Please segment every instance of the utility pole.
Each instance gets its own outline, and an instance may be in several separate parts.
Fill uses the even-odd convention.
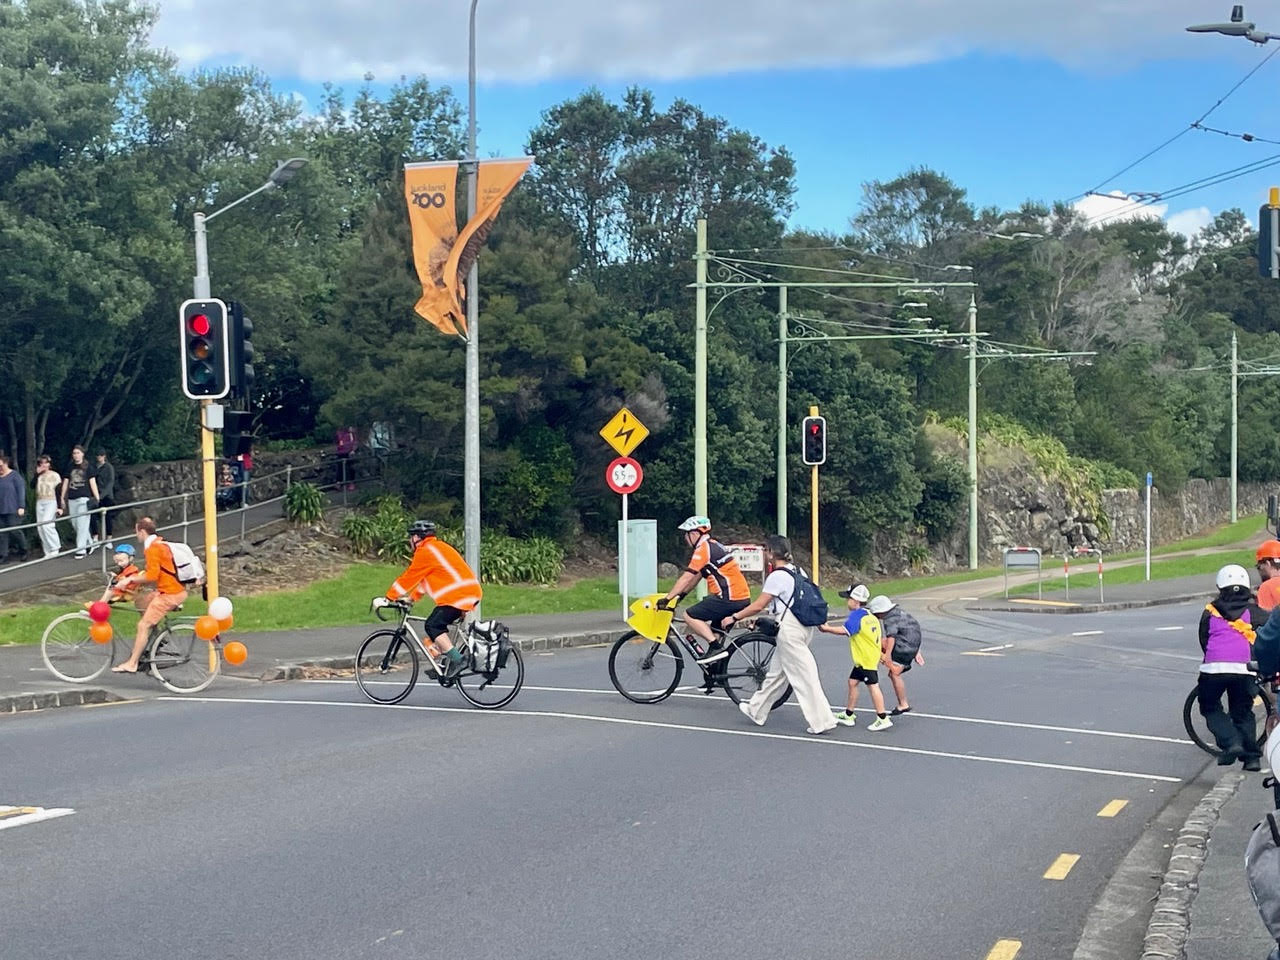
[[[696,305],[695,328],[695,428],[694,469],[695,495],[694,514],[707,516],[708,480],[707,447],[707,320],[707,220],[700,218],[696,224]]]
[[[464,546],[466,563],[480,576],[480,495],[479,422],[480,416],[478,342],[478,257],[471,262],[468,274],[466,292],[467,334],[465,357],[464,416]],[[471,221],[476,214],[478,167],[476,152],[476,51],[475,32],[477,0],[471,0],[469,25],[468,142],[467,150],[468,172],[467,219]]]
[[[1231,416],[1230,471],[1230,522],[1237,522],[1238,489],[1238,356],[1237,335],[1233,330],[1231,342]]]
[[[976,297],[972,294],[968,311],[969,327],[968,431],[969,530],[968,549],[969,570],[978,569],[978,542],[977,403],[976,385],[977,375],[977,322]]]
[[[779,377],[777,401],[778,411],[778,424],[776,478],[777,502],[776,517],[777,535],[787,537],[787,433],[788,429],[787,414],[788,357],[787,352],[788,293],[787,286],[780,286],[779,291],[778,333],[779,337]]]

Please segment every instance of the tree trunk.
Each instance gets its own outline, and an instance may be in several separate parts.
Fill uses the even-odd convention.
[[[35,399],[32,389],[29,385],[25,388],[24,397],[24,424],[25,444],[23,468],[25,476],[32,472],[37,454],[36,449],[36,430]]]

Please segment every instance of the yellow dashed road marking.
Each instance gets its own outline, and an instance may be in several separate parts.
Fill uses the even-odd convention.
[[[1080,859],[1080,855],[1063,853],[1056,859],[1044,875],[1044,879],[1055,880],[1065,880],[1074,866]]]
[[[986,960],[1014,960],[1021,948],[1022,942],[1017,940],[1007,939],[998,940],[986,957]]]
[[[1107,804],[1098,812],[1097,817],[1110,818],[1114,817],[1128,805],[1128,800],[1116,799],[1111,801]]]
[[[1063,607],[1077,607],[1081,605],[1073,602],[1019,598],[1012,598],[1007,602],[1014,603],[1034,604]]]

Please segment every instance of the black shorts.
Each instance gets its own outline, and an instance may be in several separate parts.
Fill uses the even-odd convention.
[[[855,666],[850,674],[850,680],[862,682],[867,685],[878,685],[878,671],[875,669],[868,669]]]
[[[438,605],[432,611],[424,623],[424,633],[427,638],[434,639],[444,633],[450,625],[464,616],[464,611],[448,605]]]
[[[891,660],[893,664],[899,667],[902,673],[910,672],[914,662],[914,655],[905,661],[899,659],[891,655]]]
[[[685,610],[685,620],[693,619],[708,622],[719,628],[721,621],[746,608],[749,604],[749,600],[726,600],[717,596],[708,596]]]

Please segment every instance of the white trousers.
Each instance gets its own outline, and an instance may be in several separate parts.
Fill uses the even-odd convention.
[[[90,528],[89,497],[68,499],[68,511],[75,534],[77,552],[87,551],[90,545]]]
[[[820,733],[837,726],[830,704],[823,691],[816,663],[809,646],[815,629],[801,625],[790,612],[786,611],[781,617],[775,653],[761,687],[746,705],[746,711],[753,721],[761,724],[767,719],[772,705],[790,683],[811,732]]]
[[[38,531],[45,557],[56,555],[61,549],[61,543],[55,524],[57,512],[57,501],[53,499],[36,501],[36,519],[39,524]]]

